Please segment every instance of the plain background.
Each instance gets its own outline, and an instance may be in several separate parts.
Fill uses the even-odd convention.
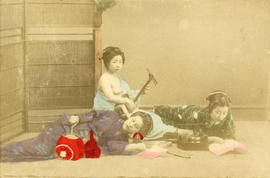
[[[193,0],[117,0],[117,5],[103,13],[102,36],[103,47],[110,46],[120,46],[125,53],[126,57],[126,63],[121,74],[128,82],[132,88],[140,88],[147,79],[146,67],[154,74],[159,83],[142,100],[142,105],[165,104],[179,105],[186,104],[198,104],[203,105],[207,104],[205,98],[209,92],[220,89],[228,92],[232,99],[234,107],[240,107],[246,109],[263,109],[267,107],[269,68],[270,32],[270,1],[260,0],[207,0],[201,1]]]

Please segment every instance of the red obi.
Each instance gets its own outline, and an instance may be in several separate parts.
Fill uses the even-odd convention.
[[[56,152],[60,158],[68,160],[72,160],[74,161],[79,159],[83,157],[85,150],[85,146],[82,139],[80,138],[74,139],[68,138],[64,136],[61,136],[58,141],[56,147]]]
[[[93,131],[91,129],[90,134],[90,140],[86,142],[88,143],[85,144],[85,157],[88,158],[99,158],[101,154],[101,150],[98,146],[94,137]]]

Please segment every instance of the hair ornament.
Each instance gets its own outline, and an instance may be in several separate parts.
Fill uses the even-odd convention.
[[[142,140],[143,140],[144,137],[143,136],[140,132],[135,132],[137,133],[134,133],[132,137],[134,139],[138,134],[139,136],[141,141]]]
[[[226,96],[228,99],[230,103],[231,101],[231,99],[225,91],[219,90],[215,90],[217,91],[214,91],[209,94],[208,95],[206,100],[209,100],[209,96],[210,97],[214,95],[219,94]]]

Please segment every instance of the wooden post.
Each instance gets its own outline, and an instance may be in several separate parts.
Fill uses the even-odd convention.
[[[27,80],[26,63],[26,30],[27,18],[26,14],[27,6],[27,0],[24,0],[23,9],[23,41],[23,50],[24,48],[23,55],[23,63],[24,83],[24,128],[25,132],[27,132],[29,131],[28,122],[28,104],[29,106],[28,99],[28,90],[29,92],[26,79]]]
[[[269,65],[268,70],[268,88],[267,92],[268,96],[267,101],[267,110],[266,114],[267,114],[266,118],[270,121],[270,69],[269,71],[270,67],[270,51],[268,51],[268,67]]]
[[[96,28],[94,31],[95,50],[95,85],[94,83],[95,87],[95,92],[97,91],[98,85],[98,81],[101,75],[102,71],[102,62],[101,58],[102,52],[102,45],[101,32],[101,28]]]

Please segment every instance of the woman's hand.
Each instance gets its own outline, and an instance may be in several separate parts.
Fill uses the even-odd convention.
[[[137,143],[136,146],[137,150],[139,151],[143,151],[147,148],[146,147],[144,143]]]
[[[208,142],[219,143],[220,143],[220,144],[225,142],[224,139],[223,139],[219,137],[213,136],[209,136],[208,138]]]
[[[136,108],[137,107],[135,103],[133,102],[134,101],[128,98],[126,98],[126,100],[125,104],[127,108],[129,113],[133,112]]]
[[[145,150],[146,148],[145,144],[143,143],[131,143],[127,145],[125,149],[126,152],[140,152]]]

